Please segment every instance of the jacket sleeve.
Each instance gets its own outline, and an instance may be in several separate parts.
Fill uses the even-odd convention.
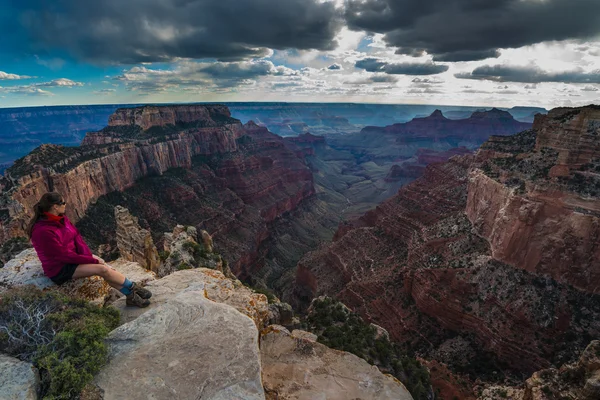
[[[87,245],[76,227],[73,226],[77,234],[76,233],[75,241],[76,249],[77,253],[81,255],[92,256],[92,252]]]
[[[91,256],[93,254],[81,236],[80,237],[79,233],[75,240],[77,251],[78,254],[83,255],[87,255]]]
[[[78,254],[70,250],[65,249],[61,242],[59,237],[55,232],[48,230],[43,230],[38,233],[38,240],[43,244],[44,250],[44,254],[48,257],[55,259],[66,264],[97,264],[100,262],[90,255],[84,255]]]
[[[76,233],[74,240],[75,241],[76,253],[80,255],[92,256],[93,254],[85,242],[79,231],[75,225],[69,220],[67,216],[65,216],[65,223],[69,225]]]

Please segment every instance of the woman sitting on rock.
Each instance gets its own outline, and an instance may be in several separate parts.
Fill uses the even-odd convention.
[[[55,191],[44,194],[34,208],[34,216],[29,224],[27,232],[41,262],[45,274],[58,286],[70,280],[97,275],[102,277],[108,284],[126,295],[126,304],[130,306],[147,307],[150,302],[151,292],[139,286],[105,263],[103,259],[93,255],[76,228],[65,215],[66,203],[61,195]]]

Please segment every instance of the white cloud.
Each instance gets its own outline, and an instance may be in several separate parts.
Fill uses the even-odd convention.
[[[32,84],[35,86],[54,87],[70,87],[83,86],[84,84],[80,82],[76,82],[66,78],[60,78],[48,82]]]
[[[116,91],[116,89],[106,88],[105,89],[101,89],[99,90],[93,91],[94,94],[103,95],[110,95],[115,93]]]
[[[0,88],[0,93],[25,95],[40,96],[54,96],[54,93],[41,88],[72,87],[79,87],[84,85],[83,83],[64,78],[60,78],[51,81],[38,83],[32,83],[27,85],[5,86]]]
[[[27,95],[38,96],[53,96],[54,94],[48,91],[44,90],[32,85],[21,85],[19,86],[0,87],[0,93],[11,94]]]
[[[0,71],[0,80],[11,80],[28,79],[33,78],[30,76],[13,74],[11,73],[5,73],[7,72]]]

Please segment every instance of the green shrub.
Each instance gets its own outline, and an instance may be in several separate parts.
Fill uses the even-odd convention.
[[[202,246],[201,246],[197,243],[189,241],[184,243],[183,242],[182,248],[192,254],[194,254],[198,253],[202,250]]]
[[[169,257],[170,253],[169,251],[160,251],[159,253],[159,257],[161,261],[162,262],[163,262]]]
[[[170,257],[173,263],[178,263],[181,257],[180,253],[177,251],[175,251],[170,254]]]
[[[4,294],[0,303],[0,329],[3,333],[0,337],[0,350],[24,361],[32,362],[40,371],[43,399],[76,399],[86,384],[92,381],[93,377],[106,362],[107,350],[104,339],[110,331],[117,327],[119,322],[119,311],[111,307],[101,308],[90,304],[85,301],[72,299],[53,291],[43,292],[36,288],[23,288],[10,291]]]
[[[208,259],[208,254],[205,250],[203,246],[195,242],[188,241],[188,242],[183,243],[182,248],[193,256],[196,264],[200,264],[202,259]]]
[[[276,296],[271,291],[267,289],[254,287],[250,287],[253,291],[257,293],[264,294],[267,298],[269,304],[274,304],[277,300]]]
[[[546,386],[542,386],[542,388],[541,389],[544,394],[548,395],[548,396],[552,394],[552,389],[550,387]]]
[[[177,270],[186,270],[194,268],[186,262],[182,262],[177,266]]]
[[[312,305],[313,309],[309,314],[306,321],[309,330],[318,335],[318,341],[332,348],[349,352],[358,356],[377,366],[385,372],[391,373],[407,387],[415,400],[423,400],[428,399],[431,386],[428,370],[415,359],[407,356],[401,348],[383,336],[377,338],[377,331],[374,326],[362,320],[360,316],[350,311],[340,303],[330,298],[324,298],[319,300],[315,300]]]

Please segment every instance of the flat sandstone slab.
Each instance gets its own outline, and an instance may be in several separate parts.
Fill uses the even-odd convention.
[[[405,387],[393,377],[382,374],[377,367],[369,365],[366,361],[350,353],[331,349],[324,345],[313,341],[310,335],[302,334],[298,331],[292,334],[282,326],[272,325],[261,334],[261,355],[263,367],[263,382],[268,400],[343,400],[354,399],[369,400],[412,400],[413,398]]]
[[[253,321],[230,306],[205,299],[203,291],[187,291],[173,296],[166,302],[112,331],[107,340],[109,347],[109,362],[96,378],[96,384],[104,391],[104,400],[126,399],[131,400],[172,399],[230,400],[234,399],[257,400],[265,398],[261,380],[261,367],[258,343],[258,331]]]

